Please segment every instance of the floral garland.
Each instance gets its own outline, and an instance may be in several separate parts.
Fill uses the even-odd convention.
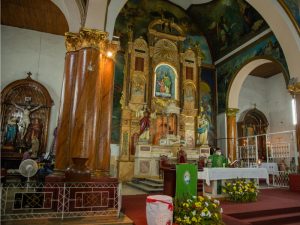
[[[222,213],[223,211],[218,200],[212,200],[208,197],[197,196],[199,197],[194,196],[183,200],[175,200],[174,217],[174,223],[181,225],[187,225],[185,224],[196,225],[223,225],[222,218]]]
[[[222,192],[227,195],[229,200],[231,201],[240,202],[250,202],[255,201],[257,200],[258,192],[257,188],[254,183],[255,182],[249,181],[245,181],[245,179],[237,179],[230,182],[225,182],[225,186],[222,186]]]

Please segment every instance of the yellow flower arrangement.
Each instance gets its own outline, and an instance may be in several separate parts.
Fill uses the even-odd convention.
[[[186,224],[195,225],[223,225],[222,218],[222,209],[218,200],[213,200],[207,197],[198,196],[194,196],[183,200],[175,199],[174,216],[174,223],[181,225],[188,225]]]
[[[222,192],[226,194],[227,194],[229,200],[239,202],[248,202],[255,201],[257,200],[258,192],[257,188],[254,183],[255,182],[250,181],[246,181],[243,179],[237,179],[230,182],[225,182],[225,184],[226,185],[222,186]]]

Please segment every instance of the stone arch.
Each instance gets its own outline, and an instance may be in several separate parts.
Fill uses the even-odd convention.
[[[285,70],[282,65],[273,59],[269,58],[254,58],[254,59],[242,66],[240,70],[236,73],[229,86],[229,88],[227,92],[227,96],[226,100],[227,104],[227,108],[238,108],[238,103],[240,91],[243,84],[247,76],[257,67],[266,63],[274,62],[279,64],[281,66],[282,70],[286,83],[287,85],[289,80],[289,79],[287,74]]]

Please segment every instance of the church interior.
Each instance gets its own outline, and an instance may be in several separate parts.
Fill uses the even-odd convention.
[[[300,224],[300,208],[300,194],[300,127],[296,120],[300,117],[300,5],[298,0],[148,0],[1,0],[1,178],[2,198],[1,222],[8,224],[22,224],[22,220],[37,221],[41,219],[65,219],[67,224],[71,223],[70,218],[78,219],[78,224],[173,224],[186,224],[176,217],[176,206],[170,223],[151,223],[148,214],[146,223],[146,208],[154,202],[148,196],[179,196],[179,171],[183,166],[192,165],[191,174],[196,174],[194,188],[185,192],[220,200],[223,211],[223,221],[227,224]],[[243,211],[236,205],[223,201],[227,196],[222,190],[223,185],[237,178],[253,180],[260,192],[257,202],[244,205]],[[282,207],[277,206],[275,218],[262,219],[258,211],[248,212],[254,207],[271,216],[272,208],[264,208],[265,201],[270,203],[282,195]],[[189,172],[183,175],[187,186],[193,183]],[[257,218],[251,223],[249,217]],[[133,206],[134,201],[142,202]],[[97,218],[98,223],[89,219]],[[243,223],[239,219],[247,217]],[[218,220],[215,224],[224,224]]]

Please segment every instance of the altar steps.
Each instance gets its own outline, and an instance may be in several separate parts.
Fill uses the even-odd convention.
[[[250,212],[236,213],[228,214],[228,216],[235,218],[252,225],[263,225],[267,224],[278,225],[285,225],[300,224],[300,207],[291,207],[287,208],[283,208],[266,210],[254,211]]]
[[[163,190],[163,180],[158,179],[144,178],[135,178],[131,180],[133,181],[127,182],[127,186],[128,185],[135,188],[139,189],[148,193],[153,193],[162,192]]]

